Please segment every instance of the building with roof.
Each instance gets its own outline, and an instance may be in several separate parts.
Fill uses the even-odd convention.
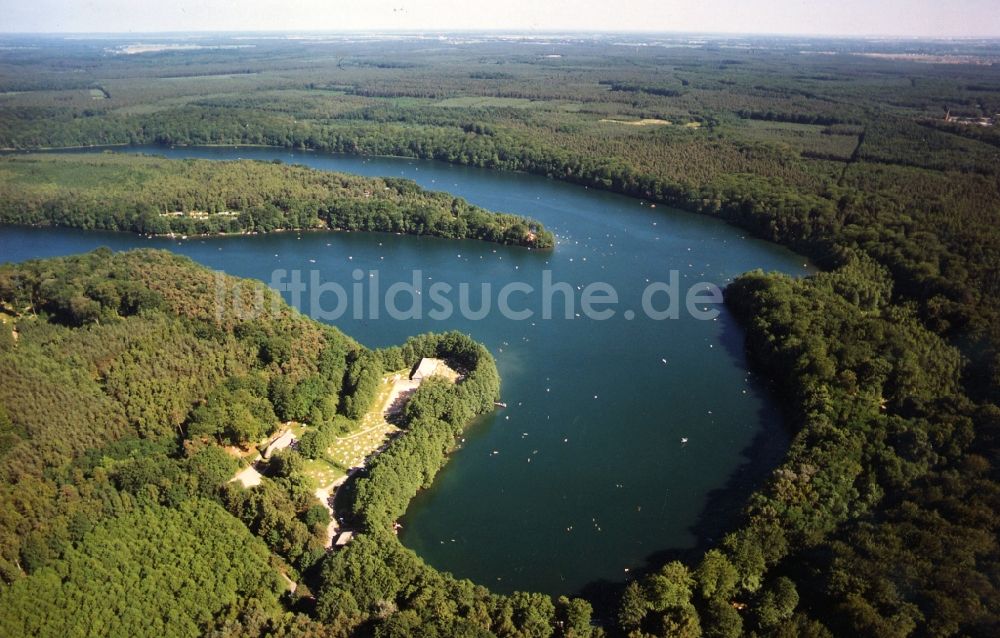
[[[420,381],[436,374],[443,363],[442,359],[432,358],[422,358],[410,377],[411,380]]]
[[[343,531],[337,538],[334,544],[335,547],[342,547],[348,544],[353,538],[355,532],[349,531]]]
[[[266,460],[270,459],[272,454],[280,450],[290,447],[296,440],[290,429],[286,431],[268,445],[262,455],[263,459]]]

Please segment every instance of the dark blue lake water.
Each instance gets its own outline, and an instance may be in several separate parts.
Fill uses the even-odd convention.
[[[383,289],[395,281],[409,281],[417,268],[424,282],[471,283],[476,308],[481,283],[525,282],[540,290],[543,270],[575,289],[606,281],[621,299],[613,319],[564,318],[562,296],[555,296],[555,320],[540,319],[541,295],[512,295],[511,306],[536,311],[529,320],[506,319],[495,310],[479,321],[455,317],[445,321],[341,318],[337,326],[369,347],[391,345],[424,331],[462,330],[487,345],[497,357],[507,407],[479,421],[432,487],[415,499],[403,522],[402,541],[434,566],[501,591],[526,589],[557,594],[572,593],[596,579],[619,580],[657,551],[689,549],[717,535],[732,521],[738,504],[717,496],[739,497],[780,459],[788,443],[776,409],[747,371],[741,331],[724,307],[716,320],[696,320],[682,311],[680,319],[654,320],[641,313],[640,300],[650,282],[665,281],[676,271],[681,292],[701,280],[723,286],[732,278],[755,267],[801,275],[812,271],[803,258],[715,220],[530,175],[494,172],[418,160],[335,156],[256,148],[144,149],[171,157],[274,159],[365,175],[408,177],[431,189],[446,190],[487,208],[536,217],[555,233],[560,241],[554,252],[537,252],[482,243],[378,234],[313,233],[178,240],[59,229],[0,228],[0,260],[13,261],[83,252],[103,245],[118,250],[140,247],[162,247],[235,275],[269,280],[275,268],[317,270],[323,279],[350,286],[354,269],[377,269]]]

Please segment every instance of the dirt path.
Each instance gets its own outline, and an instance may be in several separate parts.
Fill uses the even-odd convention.
[[[331,520],[327,528],[327,541],[325,546],[327,549],[331,548],[339,530],[339,525],[337,521],[335,512],[332,501],[337,488],[347,480],[348,476],[345,476],[338,479],[329,485],[324,487],[318,488],[314,493],[321,503],[327,510],[330,516]]]
[[[339,441],[348,441],[365,435],[384,427],[384,423],[379,423],[375,425],[350,435],[338,438]]]
[[[288,587],[290,593],[294,594],[297,588],[297,584],[294,580],[293,582],[284,571],[280,571],[279,573],[286,583]]]
[[[419,387],[421,381],[403,378],[398,375],[395,379],[390,393],[382,407],[382,415],[386,418],[401,410],[409,396]]]
[[[338,437],[337,442],[342,443],[360,438],[380,430],[385,430],[384,437],[380,437],[380,441],[375,449],[364,449],[364,458],[381,452],[388,445],[392,432],[398,429],[388,423],[388,417],[401,410],[412,393],[420,386],[422,379],[413,380],[401,373],[397,373],[383,379],[383,384],[392,383],[391,387],[380,406],[376,403],[362,421],[372,425],[345,437]],[[329,513],[331,520],[327,528],[326,548],[331,548],[340,531],[332,501],[338,487],[345,483],[350,473],[325,486],[316,489],[314,494]],[[455,383],[461,376],[442,362],[437,373]],[[343,459],[337,461],[342,463]],[[360,466],[364,465],[363,460]]]

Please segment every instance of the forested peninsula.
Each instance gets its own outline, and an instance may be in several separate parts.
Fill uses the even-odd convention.
[[[102,635],[148,635],[153,626],[163,636],[289,636],[406,635],[417,626],[441,635],[550,635],[554,625],[565,627],[564,635],[586,635],[590,630],[590,606],[585,601],[523,593],[505,596],[434,570],[396,540],[391,528],[417,490],[429,484],[473,416],[493,409],[500,381],[493,358],[485,348],[459,332],[417,336],[398,347],[369,351],[335,329],[294,312],[261,283],[225,277],[226,294],[264,295],[279,311],[248,319],[229,308],[216,314],[214,272],[170,253],[146,250],[115,254],[103,248],[88,255],[0,266],[0,373],[6,382],[0,385],[0,577],[0,634],[66,637],[82,624]],[[398,434],[365,471],[348,479],[345,515],[353,520],[357,536],[348,547],[330,553],[325,546],[329,516],[312,491],[309,459],[291,448],[270,456],[259,484],[248,488],[232,480],[258,443],[291,421],[311,433],[358,431],[385,372],[409,368],[425,357],[439,357],[464,373],[459,383],[424,383],[407,403]],[[212,419],[216,405],[229,410],[228,418]]]
[[[114,155],[109,153],[96,156],[42,154],[0,158],[0,223],[125,231],[147,234],[201,235],[239,233],[263,233],[286,230],[316,230],[373,231],[472,239],[543,249],[554,247],[554,237],[539,222],[519,216],[490,212],[446,193],[426,191],[410,180],[395,178],[370,178],[268,162],[252,161],[218,162]]]

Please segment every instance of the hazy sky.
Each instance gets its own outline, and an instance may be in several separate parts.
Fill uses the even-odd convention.
[[[920,36],[1000,36],[1000,0],[615,0],[599,2],[592,0],[358,0],[347,2],[339,0],[5,0],[0,0],[0,32],[127,32],[261,30],[309,30],[314,31],[419,29],[424,30],[491,29],[526,31],[567,30],[616,30]]]

